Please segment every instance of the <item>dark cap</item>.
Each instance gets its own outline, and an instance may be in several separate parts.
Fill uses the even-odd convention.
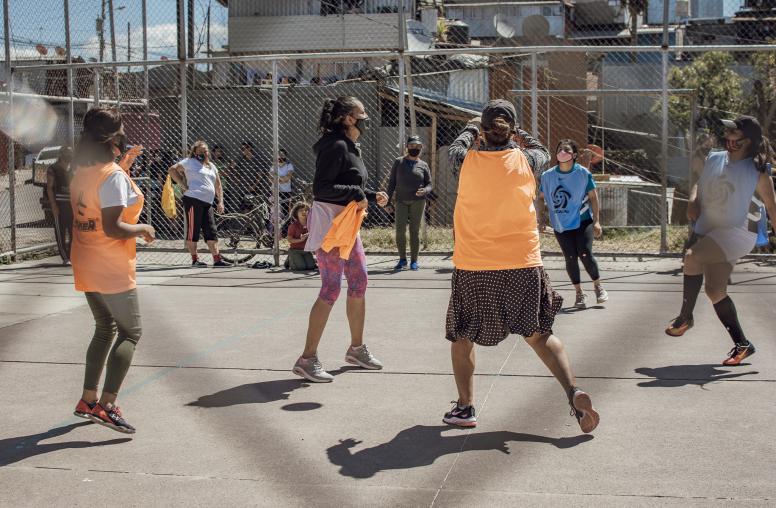
[[[748,116],[740,116],[734,120],[721,120],[721,122],[726,129],[736,129],[741,130],[744,136],[756,143],[759,143],[762,137],[762,129],[758,121],[754,117]]]
[[[516,111],[514,105],[509,101],[502,99],[497,99],[489,102],[483,110],[481,117],[481,123],[484,129],[489,129],[493,127],[493,123],[498,116],[504,117],[513,129],[516,124]]]
[[[412,135],[410,136],[409,136],[406,143],[407,145],[412,144],[418,144],[422,145],[423,143],[419,135]]]

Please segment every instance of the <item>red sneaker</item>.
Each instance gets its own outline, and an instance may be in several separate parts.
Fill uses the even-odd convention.
[[[90,414],[90,419],[94,422],[120,432],[128,434],[134,434],[137,430],[127,422],[123,417],[120,408],[115,405],[106,410],[101,404],[97,403]]]
[[[694,326],[694,322],[692,318],[686,318],[680,315],[676,318],[669,324],[665,330],[665,333],[670,336],[679,337],[683,335],[688,331]]]
[[[756,350],[753,344],[750,342],[746,345],[737,345],[728,353],[728,358],[721,363],[726,366],[736,366],[740,364],[744,359],[754,354]]]
[[[98,401],[95,401],[90,403],[81,398],[77,404],[73,414],[79,418],[90,419],[90,415],[93,409],[96,405]]]

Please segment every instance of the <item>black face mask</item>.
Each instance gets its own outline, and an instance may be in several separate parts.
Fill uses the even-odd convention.
[[[194,158],[201,162],[204,162],[206,159],[206,155],[204,154],[195,154]]]
[[[359,131],[363,136],[369,129],[370,123],[370,119],[368,118],[364,118],[360,119],[357,119],[355,126]]]
[[[408,154],[413,157],[416,157],[420,155],[421,151],[421,149],[408,149]]]

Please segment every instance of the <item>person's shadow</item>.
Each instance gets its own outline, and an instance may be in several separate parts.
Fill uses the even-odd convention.
[[[190,402],[186,406],[209,408],[218,408],[244,404],[268,403],[283,400],[288,400],[292,391],[309,387],[310,383],[306,379],[299,378],[297,379],[284,379],[245,384],[200,397],[196,401]],[[343,367],[329,372],[333,377],[358,367]]]
[[[396,469],[406,469],[430,465],[438,458],[450,454],[471,450],[496,450],[506,454],[510,453],[508,441],[523,442],[546,443],[561,449],[570,448],[593,439],[592,435],[583,435],[565,438],[552,438],[536,435],[503,431],[476,433],[463,433],[458,429],[448,426],[429,426],[417,425],[401,431],[390,441],[370,448],[365,448],[353,453],[351,449],[362,443],[352,438],[345,439],[327,449],[327,456],[331,463],[340,467],[339,474],[355,478],[369,478],[381,471]],[[442,435],[443,431],[452,431],[451,435]]]
[[[639,387],[681,387],[691,385],[696,385],[702,387],[711,382],[722,380],[737,378],[747,375],[760,373],[755,371],[732,373],[728,370],[720,369],[718,365],[712,364],[703,364],[699,365],[676,365],[657,368],[652,368],[644,367],[635,369],[636,373],[655,379],[638,383]]]
[[[0,467],[6,466],[34,456],[65,449],[87,448],[118,444],[129,442],[132,438],[120,438],[97,442],[85,441],[70,441],[57,443],[41,444],[41,441],[61,436],[77,428],[93,424],[90,422],[81,422],[54,428],[42,433],[3,439],[0,439]]]

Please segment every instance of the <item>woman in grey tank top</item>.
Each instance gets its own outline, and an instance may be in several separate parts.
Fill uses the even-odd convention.
[[[687,217],[694,222],[693,237],[684,259],[683,301],[680,313],[665,330],[668,335],[679,337],[693,327],[693,311],[705,277],[705,290],[722,324],[728,330],[734,345],[722,365],[737,365],[755,352],[755,347],[746,337],[739,322],[735,306],[727,293],[728,280],[738,259],[751,251],[755,244],[756,235],[747,228],[749,206],[755,190],[764,203],[772,223],[776,215],[776,194],[767,170],[773,157],[769,141],[763,137],[761,127],[756,119],[745,115],[733,120],[722,120],[726,152],[712,152],[706,160],[700,179],[691,189]]]

